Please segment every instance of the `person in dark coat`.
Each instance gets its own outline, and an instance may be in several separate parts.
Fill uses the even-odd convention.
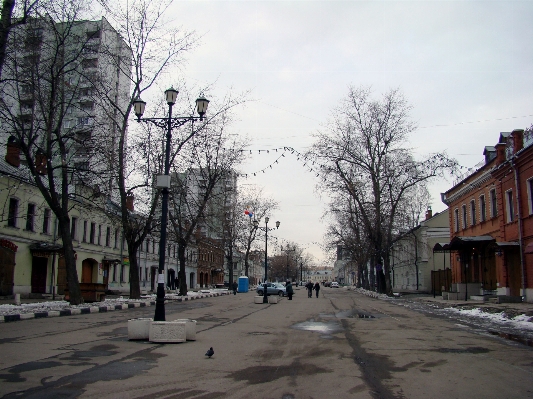
[[[238,287],[238,285],[236,281],[235,280],[232,284],[232,286],[233,294],[236,295]]]
[[[320,285],[318,282],[316,282],[313,289],[316,291],[316,298],[318,298],[319,297]]]
[[[308,291],[308,298],[311,298],[312,297],[313,283],[311,281],[307,281],[309,282],[306,285],[306,287]]]
[[[292,300],[292,297],[294,293],[291,281],[287,281],[286,286],[286,291],[288,298],[288,300]]]

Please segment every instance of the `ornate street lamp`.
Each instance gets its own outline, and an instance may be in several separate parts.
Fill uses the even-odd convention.
[[[296,250],[296,246],[293,247],[292,250],[288,244],[285,250],[286,252],[287,261],[286,268],[286,281],[290,280],[289,279],[289,252],[295,252]],[[281,246],[281,252],[283,252],[283,246]]]
[[[163,129],[167,129],[166,138],[165,158],[164,175],[157,175],[157,180],[156,187],[162,189],[162,199],[161,234],[159,246],[159,262],[157,286],[157,294],[154,321],[165,321],[165,309],[164,305],[165,291],[164,287],[165,283],[164,272],[166,240],[166,233],[168,221],[168,197],[170,185],[170,145],[172,134],[172,129],[180,127],[189,122],[193,123],[197,120],[202,121],[206,112],[209,101],[201,95],[196,101],[196,106],[199,117],[194,116],[172,117],[172,108],[177,99],[178,91],[171,87],[164,92],[166,101],[169,107],[168,118],[142,118],[145,109],[146,103],[138,97],[133,101],[134,112],[137,117],[137,122],[151,123]]]
[[[268,231],[270,230],[274,230],[273,228],[269,229],[268,227],[269,217],[265,217],[265,226],[264,228],[260,228],[259,225],[259,221],[254,219],[253,224],[256,229],[258,228],[262,230],[264,229],[265,233],[265,274],[263,292],[264,297],[263,298],[263,303],[268,303],[267,292],[267,261],[268,235]],[[280,221],[276,221],[276,229],[278,229],[280,225]]]

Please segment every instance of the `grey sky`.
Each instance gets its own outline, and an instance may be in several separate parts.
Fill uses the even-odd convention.
[[[316,177],[307,171],[295,157],[287,156],[271,168],[267,168],[275,159],[275,153],[258,155],[258,150],[289,146],[303,152],[312,142],[311,134],[324,128],[333,108],[347,93],[347,85],[372,85],[376,96],[393,87],[399,87],[413,107],[412,116],[419,126],[409,143],[419,155],[446,150],[467,168],[481,161],[484,146],[496,144],[499,132],[528,127],[533,123],[533,1],[175,1],[172,6],[173,18],[186,30],[195,30],[203,36],[200,46],[188,55],[188,62],[180,77],[198,86],[216,81],[216,91],[221,95],[231,89],[235,92],[251,89],[253,101],[238,110],[234,131],[247,136],[254,154],[242,172],[247,173],[269,169],[253,178],[241,179],[241,184],[254,184],[265,187],[267,193],[280,202],[281,209],[271,217],[282,222],[277,235],[282,239],[298,242],[320,260],[324,255],[314,242],[321,242],[325,226],[320,219],[323,208],[315,191]],[[435,182],[432,186],[434,212],[444,210],[439,194],[451,186],[451,180]]]

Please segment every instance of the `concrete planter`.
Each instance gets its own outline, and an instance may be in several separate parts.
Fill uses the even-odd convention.
[[[195,341],[196,339],[196,320],[186,319],[177,319],[176,322],[184,322],[186,327],[185,326],[186,332],[186,340],[189,341]]]
[[[254,298],[254,302],[255,304],[259,304],[263,303],[263,296],[255,296]]]
[[[168,343],[177,343],[186,341],[186,323],[181,321],[169,321],[171,322],[164,321],[154,322],[150,323],[149,338],[149,342]]]
[[[270,295],[272,296],[268,296],[268,303],[271,304],[277,304],[279,299],[279,297],[278,296]]]
[[[128,340],[148,340],[149,338],[150,325],[154,319],[151,318],[140,318],[136,319],[132,319],[128,320]]]

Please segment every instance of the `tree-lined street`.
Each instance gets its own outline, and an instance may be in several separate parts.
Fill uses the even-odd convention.
[[[160,345],[146,342],[127,341],[127,319],[152,316],[153,309],[149,308],[0,324],[0,338],[2,353],[0,395],[4,398],[24,397],[37,398],[75,397],[90,398],[212,398],[221,397],[244,398],[346,398],[522,398],[533,397],[533,374],[532,351],[530,347],[494,336],[454,319],[438,317],[387,301],[367,297],[351,290],[323,288],[319,298],[308,299],[303,290],[297,290],[293,301],[284,300],[274,305],[253,305],[253,292],[166,305],[167,319],[186,318],[197,320],[197,340],[193,342]],[[204,354],[211,345],[216,353],[210,360]]]

